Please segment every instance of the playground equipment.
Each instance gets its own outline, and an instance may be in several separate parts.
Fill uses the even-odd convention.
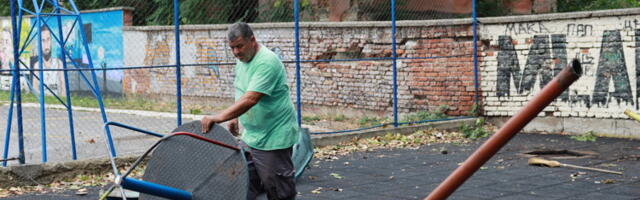
[[[580,77],[582,70],[580,62],[575,59],[566,67],[551,81],[522,109],[505,123],[500,130],[499,130],[480,147],[459,167],[448,177],[432,192],[424,199],[436,200],[445,199],[450,195],[481,167],[485,163],[503,147],[517,133],[540,113],[543,109]]]
[[[3,166],[7,165],[10,138],[14,106],[16,110],[18,145],[19,154],[17,158],[21,164],[25,164],[22,112],[21,78],[29,81],[31,77],[38,82],[37,88],[31,82],[26,81],[31,91],[36,91],[40,106],[40,123],[42,155],[42,163],[47,162],[47,144],[45,92],[50,92],[65,108],[67,112],[71,147],[71,156],[73,160],[77,160],[73,112],[69,89],[68,71],[90,71],[90,79],[84,73],[80,73],[82,79],[86,85],[95,96],[99,104],[103,123],[108,121],[104,108],[101,91],[97,79],[92,59],[91,52],[87,43],[86,36],[79,10],[73,0],[68,1],[69,6],[60,5],[58,1],[53,0],[39,1],[33,1],[33,8],[26,7],[22,0],[10,0],[13,44],[13,62],[11,68],[12,78],[10,92],[10,101],[8,114],[3,157]],[[86,59],[86,68],[77,63],[66,50],[71,32],[79,32],[82,49],[82,54]],[[45,81],[45,71],[63,71],[65,99],[64,101]],[[52,66],[45,66],[45,56],[52,60],[51,53],[43,51],[43,45],[50,49],[49,41],[58,45],[59,52],[61,69],[56,69]],[[33,41],[37,42],[36,56],[37,64],[33,68],[24,63],[30,63],[21,59],[22,55],[26,54],[25,50]],[[23,17],[24,13],[32,15],[32,22],[26,38],[22,41],[20,37],[22,31]],[[62,17],[72,18],[73,24],[68,32],[64,33],[62,25]],[[111,140],[111,131],[107,129],[106,134]],[[43,36],[43,29],[47,34]],[[72,68],[69,68],[68,63]]]
[[[127,199],[123,189],[133,190],[141,193],[140,197],[144,199],[155,199],[159,197],[174,199],[246,199],[249,183],[249,175],[245,158],[245,151],[237,146],[237,141],[228,131],[217,124],[206,134],[193,134],[201,132],[201,126],[199,121],[192,121],[176,128],[171,134],[163,135],[112,122],[106,124],[125,128],[161,138],[140,156],[128,170],[121,174],[117,171],[115,160],[112,156],[110,161],[114,167],[115,178],[114,183],[105,193],[101,195],[101,199],[106,198],[116,187],[120,187],[120,194],[122,198]],[[313,156],[313,147],[307,129],[300,132],[299,142],[294,145],[292,158],[296,172],[296,178],[302,174]],[[143,181],[127,177],[152,151],[153,153],[144,172]]]

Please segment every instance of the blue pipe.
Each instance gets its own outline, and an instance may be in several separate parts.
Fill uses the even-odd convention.
[[[295,48],[295,52],[296,74],[296,101],[297,119],[298,125],[300,128],[302,124],[301,99],[301,76],[300,72],[301,68],[300,63],[300,49],[299,26],[299,0],[293,0],[294,8],[294,26]]]
[[[192,194],[189,192],[167,186],[145,181],[138,180],[133,178],[123,177],[120,185],[124,188],[127,189],[139,192],[169,199],[190,200],[192,199]],[[214,190],[210,192],[215,192]]]
[[[19,154],[18,158],[20,164],[25,164],[25,159],[24,142],[23,131],[22,110],[22,106],[21,101],[22,103],[21,92],[21,81],[18,77],[16,87],[17,93],[16,104],[18,132],[18,144]],[[20,66],[19,61],[20,63],[19,54],[15,50],[19,48],[20,34],[21,31],[22,17],[23,16],[21,10],[17,8],[18,14],[18,22],[19,23],[15,24],[15,12],[12,16],[12,24],[14,28],[13,31],[14,44],[14,67],[16,75],[20,70]],[[18,2],[20,9],[23,2],[19,0]],[[28,85],[31,86],[31,83],[27,81]],[[14,12],[13,8],[11,12]]]
[[[69,121],[69,125],[71,148],[72,151],[71,154],[73,160],[77,160],[76,144],[75,137],[74,124],[72,108],[72,104],[70,95],[68,75],[68,71],[63,71],[64,83],[65,90],[66,96],[66,104],[68,117]],[[62,55],[62,61],[63,69],[67,69],[66,54],[65,48],[64,38],[60,38],[59,44]],[[64,36],[62,29],[62,23],[61,16],[57,16],[58,26],[58,30],[60,37]],[[60,8],[57,1],[53,1],[56,8],[56,12],[60,13]]]
[[[46,112],[44,98],[44,71],[39,71],[39,78],[40,76],[39,85],[39,92],[40,100],[39,98],[40,108],[41,132],[42,162],[45,163],[47,162],[47,153],[46,130]],[[44,67],[42,40],[42,20],[40,14],[41,9],[38,9],[35,14],[37,28],[36,26],[38,41],[37,39],[38,45],[38,65],[39,69],[43,69]],[[33,0],[35,7],[39,7],[35,0]]]
[[[5,131],[4,149],[3,154],[3,167],[7,166],[8,153],[9,149],[10,139],[11,132],[14,102],[14,98],[16,79],[16,73],[13,73],[13,76],[11,84],[10,93],[10,98],[9,96],[10,101],[8,114],[7,119],[7,127]],[[11,6],[13,6],[13,3],[11,3]]]
[[[102,117],[103,123],[107,123],[108,119],[104,107],[103,99],[99,85],[97,81],[97,77],[95,71],[94,65],[93,65],[91,53],[87,43],[86,42],[85,32],[84,27],[82,25],[78,26],[80,33],[83,42],[84,50],[88,58],[89,66],[92,70],[91,71],[91,75],[93,80],[93,84],[95,88],[95,94],[98,101]],[[107,137],[112,158],[117,156],[113,143],[110,128],[106,125],[105,130]],[[78,11],[78,23],[83,25],[82,19]],[[70,1],[73,7],[77,12],[77,8],[73,0]]]
[[[8,153],[9,149],[11,129],[12,123],[14,99],[15,86],[16,76],[17,72],[14,71],[11,84],[10,95],[9,99],[10,99],[9,109],[7,119],[7,126],[5,134],[3,157],[3,164],[2,162],[3,168],[7,166]],[[15,14],[15,0],[10,0],[10,4],[12,25],[13,30],[12,34],[13,40],[13,45],[14,49],[16,46],[16,34],[15,19],[16,21]],[[15,64],[15,55],[16,51],[14,51],[14,66]],[[15,70],[15,66],[13,68],[12,70]]]
[[[143,133],[149,135],[159,137],[164,137],[164,135],[150,131],[145,130],[131,126],[116,122],[112,121],[110,121],[104,124],[105,129],[109,126],[115,126],[131,130]]]
[[[331,59],[309,60],[300,60],[300,63],[325,62],[343,62],[366,61],[379,61],[394,60],[390,57],[380,57],[378,58],[370,58],[348,59]],[[165,68],[172,68],[177,65],[155,65],[153,66],[141,66],[119,67],[108,68],[104,70],[121,70],[142,69]],[[446,58],[450,58],[467,56],[471,56],[474,54],[459,54],[461,55],[443,56],[419,57],[399,57],[395,59],[400,60],[408,60],[423,59]],[[231,65],[235,65],[235,63],[227,63],[203,63],[185,64],[181,64],[181,67],[187,67],[208,66],[217,65],[215,66]],[[43,71],[88,71],[93,70],[88,68],[70,68],[66,69],[43,69]],[[296,60],[288,60],[286,61],[281,61],[284,63],[296,63]],[[2,69],[0,72],[12,72],[13,70]],[[19,71],[40,71],[36,69],[34,70],[22,69]],[[74,62],[71,59],[70,61],[73,65]]]
[[[394,127],[398,127],[398,112],[397,105],[398,107],[397,90],[397,58],[396,45],[397,47],[396,38],[396,2],[395,0],[391,0],[391,10],[392,32],[392,57],[393,63],[392,61],[393,81],[393,123]]]
[[[472,0],[472,15],[473,37],[473,61],[474,83],[475,91],[474,95],[474,99],[476,106],[480,106],[479,103],[479,86],[478,67],[478,57],[477,53],[478,45],[477,47],[478,41],[478,37],[477,30],[478,24],[476,7],[477,1],[478,0]]]
[[[177,105],[177,124],[178,126],[182,125],[182,121],[181,116],[182,112],[181,97],[182,96],[181,89],[181,70],[180,47],[180,31],[179,24],[180,26],[179,15],[179,0],[174,0],[174,23],[175,31],[174,36],[175,34],[176,63],[176,73]]]

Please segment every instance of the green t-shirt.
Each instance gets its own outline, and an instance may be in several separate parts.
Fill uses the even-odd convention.
[[[247,145],[253,148],[261,150],[272,150],[288,148],[294,145],[298,139],[298,128],[293,105],[290,96],[286,73],[284,66],[276,54],[260,44],[259,50],[249,63],[244,63],[238,60],[236,63],[234,84],[235,88],[235,99],[238,100],[245,92],[250,91],[258,92],[264,94],[255,106],[239,117],[240,122],[244,128],[242,139]]]

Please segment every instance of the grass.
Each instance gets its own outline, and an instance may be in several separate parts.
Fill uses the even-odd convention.
[[[594,142],[596,141],[598,136],[596,134],[594,131],[588,131],[584,133],[579,135],[570,136],[570,138],[577,141],[586,142]]]
[[[427,120],[443,119],[447,118],[446,112],[449,108],[445,105],[442,105],[439,107],[434,111],[420,111],[416,113],[410,114],[405,116],[403,119],[404,122],[413,122]]]
[[[465,138],[472,139],[476,139],[486,137],[489,135],[489,131],[487,131],[484,127],[485,122],[484,118],[478,118],[473,125],[469,125],[463,124],[460,128],[460,130]]]
[[[103,97],[104,108],[137,110],[143,110],[165,112],[175,112],[176,104],[172,102],[162,102],[150,100],[147,98],[136,96],[128,96],[124,97]],[[92,96],[87,96],[71,95],[71,101],[73,106],[83,107],[98,108],[99,104],[96,98]],[[23,93],[22,98],[22,102],[29,103],[39,103],[38,97],[31,93]],[[58,99],[53,96],[45,96],[44,100],[45,104],[58,105],[62,105]],[[0,100],[7,101],[9,100],[9,92],[5,91],[0,91]],[[185,109],[185,111],[193,113],[198,111]],[[67,99],[61,96],[61,98],[64,102]]]

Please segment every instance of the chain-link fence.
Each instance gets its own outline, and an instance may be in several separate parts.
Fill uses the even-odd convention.
[[[57,10],[53,1],[46,1],[40,13],[74,13],[73,7],[83,11],[79,16],[41,15],[40,20],[34,15],[39,8],[26,1],[16,9],[16,20],[22,19],[19,34],[12,38],[11,17],[1,18],[3,30],[8,30],[7,36],[3,35],[2,78],[2,103],[0,115],[11,116],[12,121],[2,120],[0,126],[6,127],[6,158],[18,157],[19,149],[25,149],[27,163],[45,161],[43,152],[49,151],[49,160],[64,160],[101,156],[107,153],[105,138],[104,120],[117,122],[163,134],[167,133],[183,121],[198,120],[204,115],[219,112],[233,103],[235,58],[229,49],[226,38],[226,25],[238,21],[250,22],[260,44],[277,54],[285,64],[293,101],[299,113],[299,121],[305,126],[314,126],[314,132],[324,134],[417,123],[473,114],[477,91],[474,58],[475,38],[472,1],[364,0],[271,0],[261,1],[201,0],[179,1],[179,9],[173,9],[176,2],[169,0],[137,1],[132,0],[75,2],[59,1],[61,9]],[[118,155],[139,151],[152,142],[153,138],[112,126],[109,130]],[[20,91],[13,80],[13,51],[11,43],[18,35],[20,58]],[[18,117],[18,106],[8,106],[12,102],[17,102],[17,96],[21,96],[22,110]],[[17,147],[21,131],[25,147]],[[176,21],[180,26],[180,35],[176,37]],[[22,120],[22,130],[18,129],[18,119]],[[104,105],[99,105],[97,96],[102,100]]]

